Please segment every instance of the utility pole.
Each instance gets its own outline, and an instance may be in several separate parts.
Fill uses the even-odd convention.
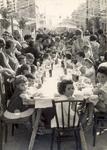
[[[13,25],[14,27],[13,22],[13,13],[10,17],[11,21],[11,26],[12,36],[13,34],[14,29]]]
[[[88,25],[89,19],[89,2],[90,1],[86,0],[86,29],[88,30],[89,29],[88,27],[89,23]]]

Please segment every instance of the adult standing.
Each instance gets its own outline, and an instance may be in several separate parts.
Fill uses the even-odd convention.
[[[91,35],[90,38],[90,42],[93,54],[94,60],[96,62],[100,61],[99,60],[99,53],[100,55],[99,49],[100,45],[97,41],[97,36],[95,35]]]
[[[15,46],[16,46],[14,42],[15,41],[9,40],[6,41],[6,45],[5,49],[6,55],[9,61],[9,65],[11,66],[12,70],[16,71],[19,65],[19,63],[15,55]]]
[[[75,34],[76,36],[76,40],[73,41],[72,48],[72,54],[75,56],[78,52],[82,52],[83,50],[83,48],[85,44],[85,39],[83,37],[83,32],[80,30],[76,30]]]
[[[7,68],[11,69],[10,64],[9,66],[9,61],[6,56],[5,49],[4,51],[5,47],[6,44],[5,41],[3,38],[0,38],[0,64],[3,68]]]
[[[104,34],[102,29],[99,29],[98,32],[98,41],[100,44],[99,51],[100,49],[100,56],[104,56],[104,54],[107,48],[107,40],[105,34]]]
[[[35,45],[34,39],[30,36],[32,35],[25,35],[24,39],[26,42],[28,46],[29,47],[27,47],[23,49],[23,53],[26,53],[24,54],[28,53],[32,53],[34,55],[35,59],[34,65],[35,63],[35,66],[37,62],[41,57],[41,55],[40,48],[37,43]]]

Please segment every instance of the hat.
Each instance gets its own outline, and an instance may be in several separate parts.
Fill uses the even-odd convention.
[[[94,63],[91,59],[87,58],[84,59],[84,60],[92,64],[93,66],[94,64]]]
[[[105,62],[101,63],[98,67],[99,70],[100,67],[104,67],[107,68],[107,62]]]
[[[81,35],[82,33],[82,31],[80,30],[76,30],[75,33],[77,35]]]
[[[19,60],[27,58],[23,55],[19,55],[18,57],[18,61]]]

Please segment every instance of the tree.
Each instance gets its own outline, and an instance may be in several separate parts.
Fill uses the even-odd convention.
[[[95,32],[96,30],[97,32],[100,28],[100,23],[101,17],[102,16],[98,15],[97,16],[90,18],[88,22],[88,28],[90,32],[94,27]]]
[[[22,17],[19,21],[18,24],[19,22],[19,27],[22,31],[23,30],[25,29],[27,20]]]
[[[8,28],[10,25],[10,23],[8,15],[8,10],[6,9],[2,9],[1,8],[0,13],[2,17],[1,21],[1,25],[4,29],[8,29]]]

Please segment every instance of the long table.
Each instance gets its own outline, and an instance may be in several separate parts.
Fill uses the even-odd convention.
[[[35,105],[36,113],[36,119],[35,119],[33,124],[33,128],[30,140],[28,150],[33,150],[34,145],[35,141],[35,140],[37,133],[38,128],[40,119],[41,117],[42,109],[45,108],[52,107],[52,101],[54,94],[57,90],[57,81],[58,83],[60,72],[62,75],[63,70],[56,69],[54,72],[54,73],[53,77],[49,78],[48,79],[48,80],[44,82],[42,89],[41,87],[41,92],[45,93],[45,97],[39,98],[41,97],[33,97],[35,98],[28,103]],[[85,139],[84,133],[82,127],[81,129],[81,136],[80,134],[82,144],[83,150],[87,150],[87,145]]]

